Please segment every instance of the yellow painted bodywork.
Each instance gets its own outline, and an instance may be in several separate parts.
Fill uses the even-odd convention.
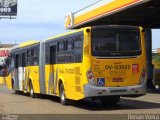
[[[29,82],[32,82],[33,88],[35,93],[40,93],[39,78],[39,66],[27,66],[26,68],[25,66],[25,71],[26,71],[24,75],[24,80],[23,78],[22,86],[23,90],[21,91],[28,92],[30,91],[29,86]],[[8,89],[13,89],[12,86],[12,79],[13,75],[12,74],[14,73],[14,69],[6,78],[5,76],[6,82],[6,86],[7,84]],[[26,91],[25,87],[26,89],[25,85],[27,85],[27,91]],[[30,70],[29,74],[28,76],[28,72]]]
[[[20,49],[21,48],[24,47],[38,43],[40,41],[34,40],[29,40],[29,41],[19,44]]]
[[[62,64],[50,65],[46,65],[45,69],[46,73],[46,88],[47,94],[49,94],[48,90],[49,86],[50,86],[50,94],[54,94],[58,96],[59,96],[59,88],[58,84],[61,80],[64,86],[67,98],[77,100],[84,97],[83,94],[83,77],[84,77],[82,72],[83,70],[83,68],[82,63],[73,63],[71,64]],[[53,84],[51,85],[49,85],[50,81],[49,83],[50,74],[53,73],[54,73],[54,83],[56,86],[56,91],[54,91],[54,87]],[[76,70],[77,68],[81,70]],[[57,84],[56,85],[56,80],[57,80]],[[53,66],[54,70],[52,68]],[[56,73],[57,72],[59,73]]]
[[[135,58],[119,59],[97,59],[91,55],[91,32],[86,31],[87,28],[91,31],[91,27],[87,27],[79,30],[74,31],[54,37],[52,37],[46,40],[47,41],[63,36],[71,34],[78,32],[83,31],[84,34],[83,51],[82,63],[59,64],[55,64],[53,65],[49,64],[45,65],[45,81],[46,93],[48,95],[54,95],[59,96],[59,83],[62,82],[64,86],[65,90],[66,96],[68,99],[79,100],[85,98],[84,93],[84,85],[88,84],[88,81],[86,75],[87,71],[90,69],[92,70],[96,83],[98,78],[105,78],[107,82],[106,81],[105,87],[130,86],[138,85],[140,82],[140,77],[143,69],[144,69],[146,73],[146,57],[144,32],[142,32],[142,28],[140,28],[141,42],[142,53],[139,57]],[[26,78],[31,81],[33,85],[34,91],[36,93],[40,93],[40,79],[39,77],[41,72],[44,72],[44,71],[39,71],[39,66],[29,66],[27,67],[26,68]],[[123,65],[130,65],[130,69],[124,70],[116,70],[110,71],[105,69],[106,64],[107,65],[116,65],[114,64]],[[139,66],[139,70],[137,73],[133,73],[132,70],[132,65],[134,64],[138,64]],[[123,82],[113,82],[112,79],[117,76],[123,78]],[[29,75],[28,74],[29,69],[30,71]]]
[[[4,77],[0,77],[0,85],[4,85],[5,83],[5,78]]]
[[[9,90],[10,89],[11,91],[12,87],[12,83],[11,72],[6,78],[5,76],[6,80],[6,84]]]
[[[140,28],[141,44],[142,49],[142,53],[138,58],[118,59],[97,59],[91,55],[91,33],[86,33],[86,29],[92,29],[89,27],[87,28],[83,30],[84,34],[83,57],[83,63],[62,64],[50,65],[46,65],[45,67],[46,77],[45,75],[46,81],[46,88],[47,94],[49,94],[48,89],[50,76],[51,72],[53,74],[54,72],[54,85],[57,78],[56,91],[54,91],[54,88],[53,83],[50,89],[50,94],[55,94],[59,97],[59,84],[60,80],[63,82],[65,89],[66,96],[68,99],[79,100],[84,98],[84,91],[83,86],[88,83],[87,77],[86,76],[86,72],[91,68],[97,85],[97,79],[100,78],[105,78],[107,82],[106,81],[105,87],[109,87],[126,86],[124,87],[138,85],[140,84],[140,79],[142,71],[144,69],[146,73],[146,60],[145,43],[144,32],[142,32],[142,28]],[[118,65],[130,65],[130,69],[118,70],[113,71],[115,70],[110,71],[105,69],[106,64],[107,65],[112,65],[117,64],[118,62]],[[132,72],[132,65],[135,65],[133,64],[139,65],[139,71],[135,73]],[[123,78],[123,82],[112,82],[113,77],[118,77]],[[116,74],[108,74],[111,72],[116,72]],[[79,70],[76,69],[78,68]]]
[[[33,88],[35,93],[40,93],[40,86],[39,81],[40,83],[39,79],[40,81],[39,76],[39,66],[27,66],[26,69],[26,75],[25,75],[27,79],[26,79],[28,83],[28,87],[29,86],[29,82],[32,82]],[[29,88],[28,91],[29,93]]]
[[[72,34],[81,31],[85,32],[84,33],[84,40],[83,57],[83,63],[73,63],[65,64],[45,65],[45,76],[46,88],[47,94],[53,94],[57,96],[59,96],[59,84],[61,80],[63,84],[65,89],[66,96],[68,99],[79,100],[84,98],[84,92],[83,85],[88,83],[86,76],[86,71],[90,68],[91,64],[90,59],[91,61],[90,50],[90,32],[89,35],[86,31],[86,29],[90,29],[90,27],[87,28],[78,30],[77,30],[70,32],[66,34],[62,34],[65,35]],[[48,85],[50,84],[50,78],[51,74],[54,74],[54,84],[56,84],[56,86],[52,85]],[[60,36],[56,36],[49,39],[48,40],[59,37]],[[55,91],[53,90],[56,89]],[[57,88],[54,88],[55,87]]]
[[[93,56],[91,61],[92,65],[92,69],[94,76],[95,80],[96,80],[99,78],[105,78],[106,81],[105,84],[106,87],[114,87],[133,86],[137,85],[140,83],[140,79],[142,71],[145,70],[145,74],[147,72],[146,69],[146,60],[145,43],[144,32],[142,32],[142,28],[140,28],[141,32],[141,42],[142,54],[140,55],[136,58],[118,59],[97,59],[94,57]],[[132,65],[137,65],[139,66],[139,70],[137,72],[133,72]],[[121,79],[122,81],[117,82],[112,80],[114,79]],[[120,69],[116,69],[117,67],[121,67]],[[110,67],[114,67],[112,69],[108,68]],[[97,80],[96,82],[97,85]]]

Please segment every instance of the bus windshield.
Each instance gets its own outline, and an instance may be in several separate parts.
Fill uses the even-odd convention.
[[[140,55],[141,53],[141,45],[140,34],[139,30],[134,30],[112,29],[93,29],[92,32],[92,55],[95,56],[109,57],[120,56],[131,56]]]

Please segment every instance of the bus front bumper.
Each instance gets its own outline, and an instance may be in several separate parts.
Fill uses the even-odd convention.
[[[146,84],[133,86],[121,87],[100,87],[92,86],[88,84],[87,84],[85,85],[84,86],[84,93],[85,97],[95,97],[110,96],[121,96],[132,97],[136,97],[140,96],[145,95],[147,91],[146,88]]]

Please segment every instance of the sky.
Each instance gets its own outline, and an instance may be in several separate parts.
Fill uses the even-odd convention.
[[[14,44],[18,44],[29,40],[42,40],[48,38],[52,36],[66,32],[65,28],[64,27],[65,17],[69,11],[75,12],[95,2],[100,1],[98,0],[78,0],[80,1],[72,0],[58,0],[60,1],[54,0],[45,0],[45,2],[41,0],[18,0],[18,13],[16,19],[0,19],[0,40],[1,44],[10,43]],[[153,48],[160,48],[160,30],[153,30]],[[157,44],[158,42],[159,40],[159,44]]]

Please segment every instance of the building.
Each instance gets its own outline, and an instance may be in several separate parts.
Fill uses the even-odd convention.
[[[10,48],[16,45],[17,44],[0,44],[0,48]]]
[[[157,49],[154,49],[153,48],[152,53],[160,53],[160,48],[155,48]]]

